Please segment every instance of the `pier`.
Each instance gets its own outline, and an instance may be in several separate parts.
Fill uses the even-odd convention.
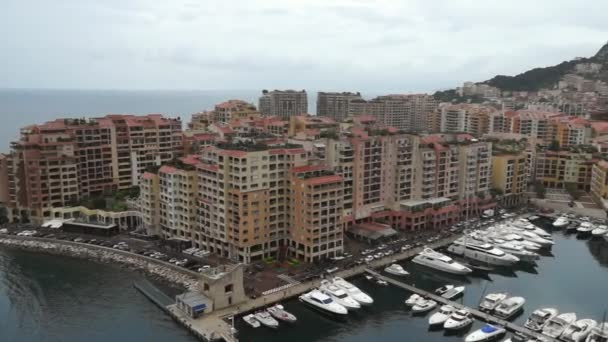
[[[464,309],[470,312],[475,317],[483,321],[502,326],[506,329],[512,332],[516,332],[545,341],[558,342],[558,341],[540,333],[532,331],[526,328],[484,312],[444,298],[433,293],[396,280],[390,277],[384,276],[370,269],[366,269],[366,272],[375,277],[395,286],[416,294],[423,296],[444,305],[450,305],[458,309]]]

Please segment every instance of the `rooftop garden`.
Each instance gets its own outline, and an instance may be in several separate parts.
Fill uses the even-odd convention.
[[[520,140],[512,139],[505,139],[501,140],[497,139],[489,140],[493,142],[492,146],[493,150],[493,154],[516,154],[520,153],[525,150],[528,144],[526,138]]]
[[[139,196],[140,190],[138,186],[133,186],[133,187],[112,193],[107,193],[102,195],[84,198],[71,204],[74,206],[83,206],[90,209],[96,209],[108,211],[114,211],[116,212],[129,210],[126,200],[130,198],[136,198]]]

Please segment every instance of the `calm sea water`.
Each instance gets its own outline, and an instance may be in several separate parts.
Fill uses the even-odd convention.
[[[59,341],[66,342],[89,341],[195,341],[190,336],[141,295],[132,288],[132,282],[141,276],[110,266],[94,264],[83,260],[37,254],[0,248],[0,341]],[[573,311],[581,318],[588,317],[600,320],[608,304],[605,300],[608,281],[608,244],[602,241],[579,240],[573,235],[567,236],[558,231],[555,235],[556,244],[550,255],[543,257],[536,267],[523,267],[482,278],[444,275],[404,262],[404,266],[413,274],[404,280],[426,289],[434,289],[447,283],[467,285],[467,289],[463,301],[474,307],[484,292],[503,291],[526,297],[525,313],[516,320],[520,322],[533,310],[540,307],[555,306],[562,312]],[[348,322],[338,322],[325,318],[294,300],[284,304],[299,317],[299,322],[292,326],[283,325],[276,331],[249,328],[238,318],[236,323],[240,333],[240,341],[331,341],[336,342],[391,341],[462,341],[461,335],[445,336],[442,331],[428,331],[427,316],[421,317],[412,316],[402,303],[409,293],[392,287],[379,288],[360,278],[353,281],[376,299],[375,305],[349,316]]]

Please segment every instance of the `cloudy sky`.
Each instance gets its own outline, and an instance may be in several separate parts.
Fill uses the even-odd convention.
[[[155,89],[226,89],[303,88],[337,90],[362,90],[419,91],[453,87],[466,80],[484,80],[496,74],[515,74],[533,67],[551,65],[576,56],[592,56],[608,39],[608,1],[602,0],[349,0],[19,0],[2,0],[0,11],[0,88]]]

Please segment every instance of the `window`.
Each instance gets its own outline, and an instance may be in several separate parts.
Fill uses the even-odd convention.
[[[225,286],[225,293],[229,293],[233,291],[233,284],[229,284]]]

